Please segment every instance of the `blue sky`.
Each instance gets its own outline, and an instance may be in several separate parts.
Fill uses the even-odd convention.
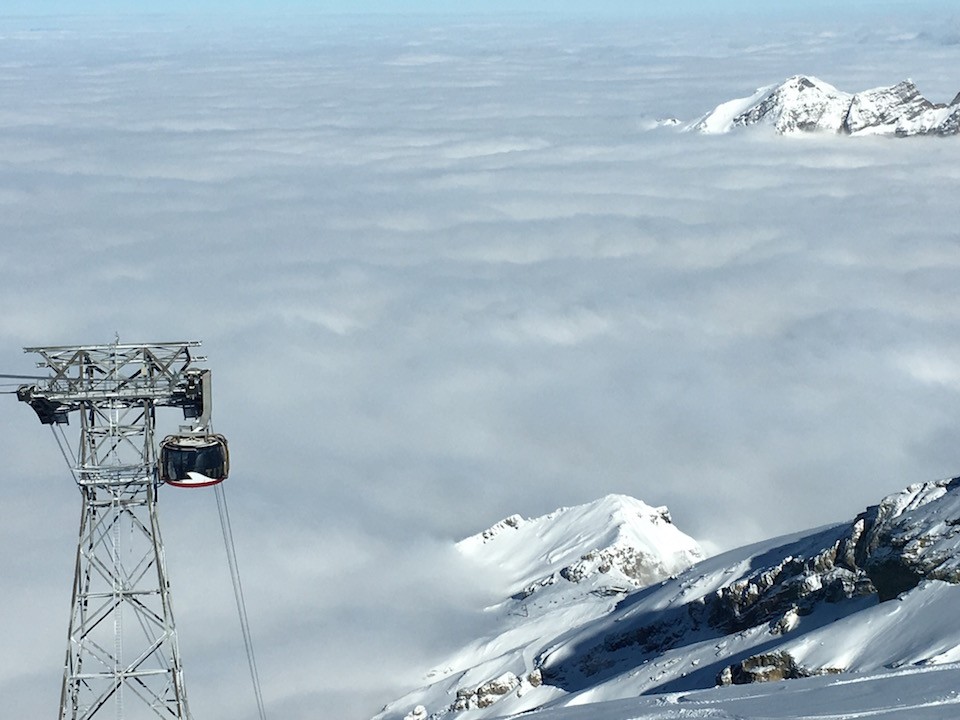
[[[812,0],[802,3],[772,3],[759,0],[732,0],[728,2],[713,0],[680,0],[668,3],[642,3],[629,0],[604,0],[597,2],[582,0],[461,0],[453,3],[448,0],[365,0],[237,0],[231,3],[220,0],[173,0],[161,3],[153,2],[134,3],[118,0],[90,0],[82,3],[75,0],[12,0],[5,3],[0,15],[30,16],[35,15],[116,13],[139,15],[153,13],[247,13],[281,15],[288,13],[333,14],[475,14],[496,15],[519,14],[597,16],[647,16],[688,14],[695,17],[736,14],[785,15],[807,16],[825,14],[908,12],[955,12],[954,4],[945,0],[852,0],[839,7],[830,0]]]

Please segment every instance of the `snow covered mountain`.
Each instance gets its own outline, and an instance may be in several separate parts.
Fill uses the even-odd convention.
[[[499,602],[483,610],[490,622],[488,635],[477,639],[430,673],[427,686],[387,706],[377,720],[426,717],[427,710],[417,714],[417,707],[429,708],[431,718],[480,717],[523,709],[562,694],[557,688],[544,686],[537,661],[562,632],[578,628],[610,613],[625,595],[687,569],[704,556],[698,544],[673,525],[668,511],[622,495],[610,495],[587,505],[565,508],[532,520],[514,514],[485,531],[457,544],[465,562],[484,575],[496,589]]]
[[[942,688],[960,683],[960,520],[959,478],[910,486],[872,506],[851,521],[738,549],[683,568],[698,558],[698,546],[674,527],[664,511],[619,495],[526,522],[515,516],[459,544],[467,562],[496,565],[502,570],[504,601],[488,610],[492,631],[455,655],[433,673],[426,686],[387,706],[379,720],[464,720],[511,716],[539,708],[538,719],[728,717],[725,702],[755,704],[770,693],[730,687],[788,679],[781,691],[825,693],[834,700],[822,703],[824,710],[848,703],[854,712],[873,702],[885,713],[909,696],[912,707],[940,708],[892,717],[954,717],[960,700],[955,688],[947,694]],[[859,694],[884,676],[897,691],[883,702]],[[808,694],[803,701],[804,712],[820,701]],[[922,672],[938,673],[934,678],[910,679]],[[784,710],[763,717],[795,717]],[[683,711],[675,707],[680,700],[689,703]]]
[[[855,135],[894,135],[898,136],[931,135],[946,136],[960,134],[960,93],[948,104],[935,104],[923,97],[913,82],[908,79],[893,86],[873,89],[854,94],[846,93],[817,78],[797,75],[780,84],[761,88],[751,96],[723,103],[687,128],[709,134],[726,133],[737,127],[756,125],[770,125],[780,134],[817,131]]]

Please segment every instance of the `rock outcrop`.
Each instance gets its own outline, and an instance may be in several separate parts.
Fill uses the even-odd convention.
[[[954,584],[960,583],[960,477],[950,480],[911,486],[903,493],[886,498],[880,505],[866,512],[876,516],[868,533],[861,564],[875,586],[881,602],[891,599],[917,586],[923,579],[940,580]]]
[[[513,673],[507,672],[498,677],[483,684],[478,687],[458,690],[453,707],[454,711],[460,711],[472,709],[482,709],[490,706],[503,696],[517,689],[520,685],[520,681]]]
[[[828,674],[835,674],[842,671],[834,668],[830,668],[813,671],[801,666],[789,652],[783,651],[757,654],[724,668],[717,677],[717,685],[725,686],[777,681],[802,678]]]

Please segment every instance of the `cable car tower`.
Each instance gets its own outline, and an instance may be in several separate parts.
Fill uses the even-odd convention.
[[[42,423],[51,427],[83,497],[60,706],[59,720],[172,718],[190,720],[156,506],[159,485],[204,486],[221,482],[229,472],[226,440],[210,429],[210,371],[193,367],[205,359],[191,354],[200,343],[119,344],[24,348],[42,357],[37,366],[53,373],[17,390],[18,399],[31,405]],[[155,437],[156,407],[179,407],[190,424],[163,441],[158,452]],[[71,445],[63,430],[73,412],[79,416],[79,445]]]

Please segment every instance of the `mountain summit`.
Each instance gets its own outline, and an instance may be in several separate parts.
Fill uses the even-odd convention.
[[[685,569],[703,557],[699,544],[674,526],[667,508],[650,506],[637,499],[623,495],[610,495],[588,504],[560,509],[539,518],[527,520],[515,515],[478,534],[459,542],[457,546],[461,553],[475,563],[492,567],[506,584],[512,597],[525,597],[562,580],[596,591],[601,588],[608,593],[631,591],[660,581]]]
[[[738,127],[757,125],[772,126],[780,135],[814,131],[854,135],[893,135],[898,136],[929,135],[948,136],[960,133],[960,93],[948,104],[935,104],[925,98],[910,79],[892,86],[873,89],[853,94],[841,91],[816,77],[796,75],[779,84],[761,88],[751,96],[723,103],[688,128],[706,134],[726,133]]]
[[[626,495],[610,495],[584,505],[569,507],[529,520],[515,514],[456,544],[466,563],[490,585],[494,603],[481,611],[488,621],[488,631],[427,675],[428,685],[385,707],[378,720],[455,718],[466,711],[468,718],[518,711],[537,698],[536,704],[556,696],[559,689],[545,686],[537,663],[559,636],[607,615],[630,593],[684,571],[704,556],[698,544],[674,526],[666,507],[653,507]]]

